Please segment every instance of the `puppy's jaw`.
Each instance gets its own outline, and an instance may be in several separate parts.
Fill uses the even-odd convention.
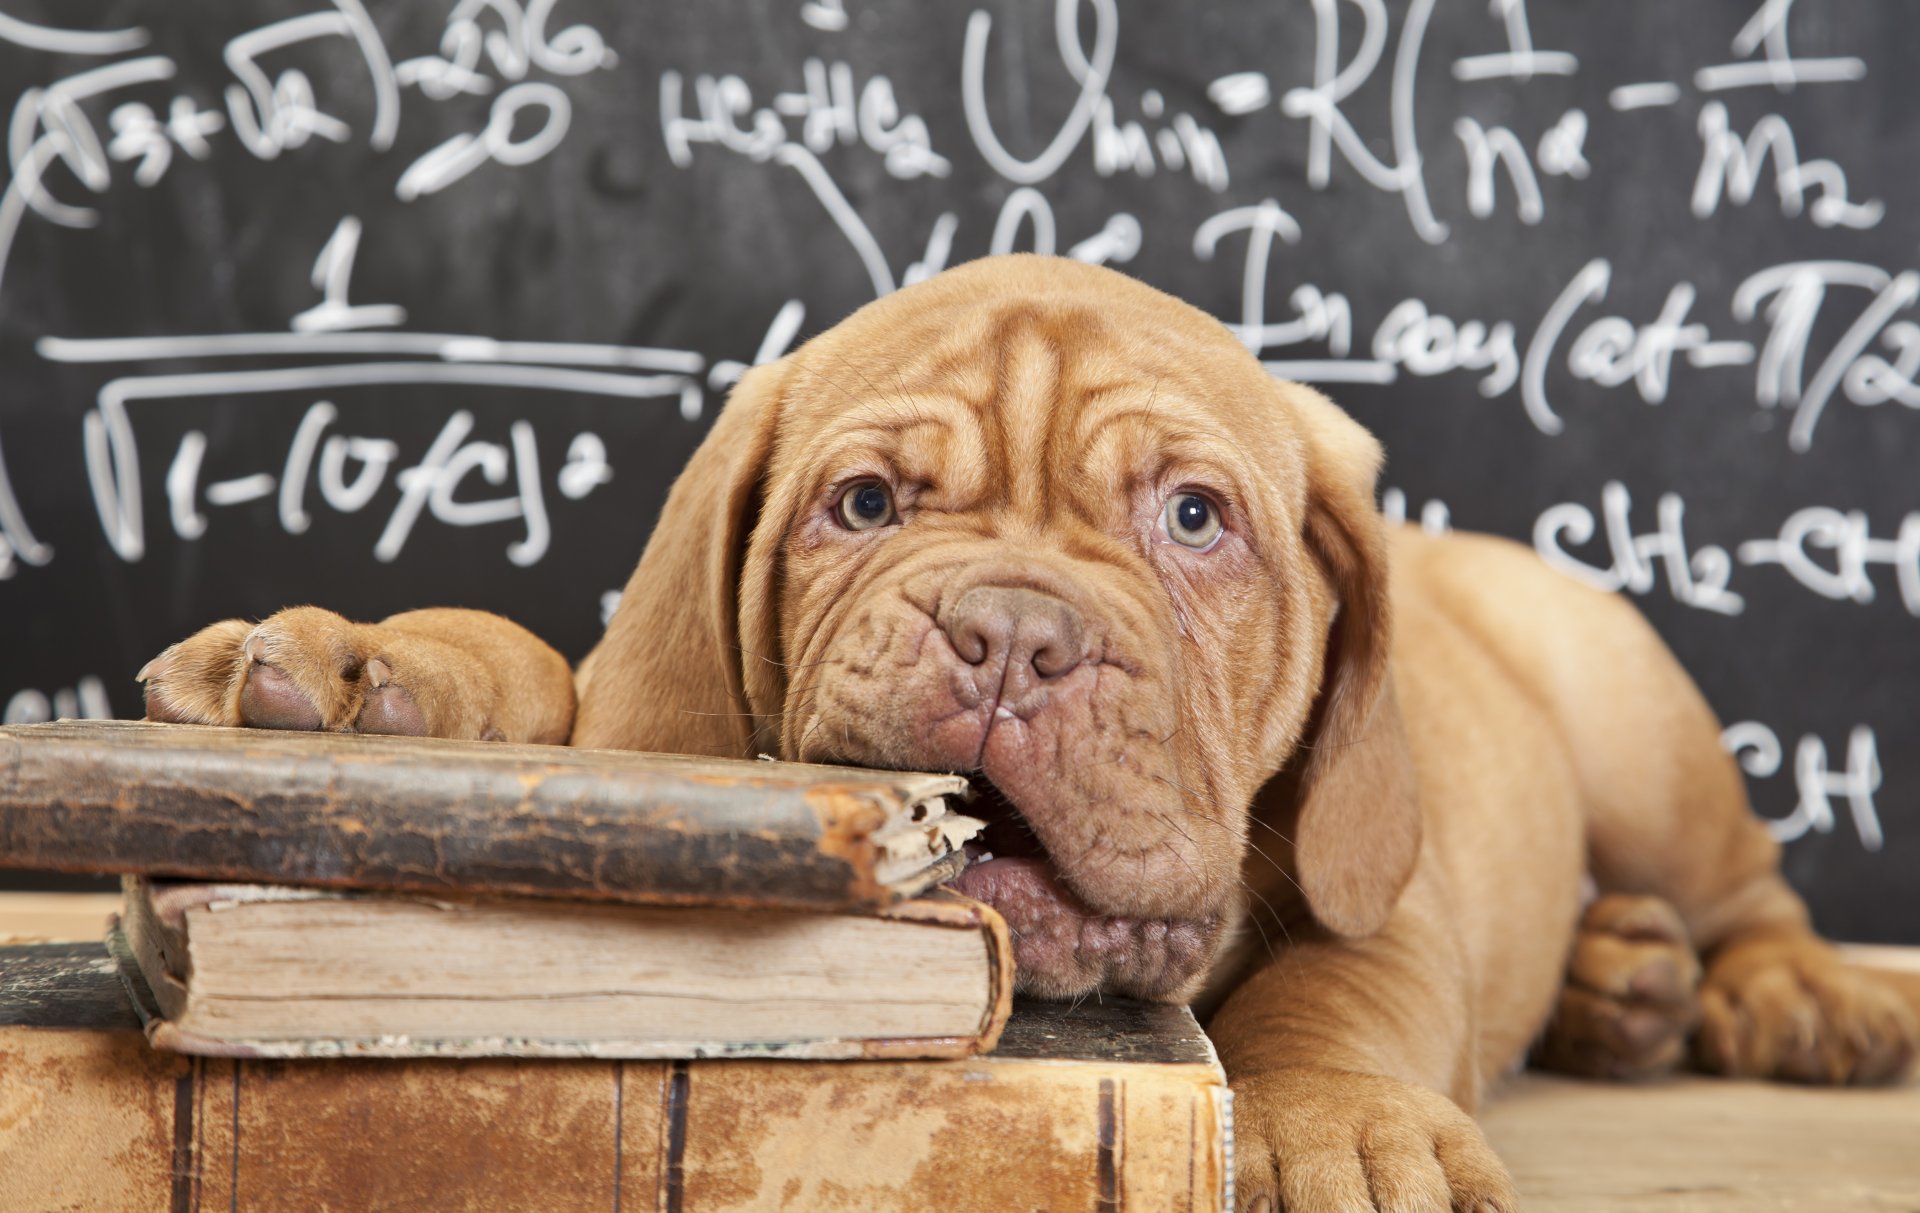
[[[1186,1001],[1204,977],[1224,936],[1222,918],[1150,918],[1097,914],[1085,906],[1064,884],[1047,861],[1033,857],[999,857],[971,867],[951,884],[956,890],[994,906],[1008,923],[1014,946],[1018,989],[1043,998],[1075,998],[1102,989],[1151,1000]]]
[[[850,612],[820,644],[820,657],[791,688],[785,748],[797,760],[978,773],[1009,800],[1037,845],[1032,855],[1000,858],[969,870],[956,887],[998,908],[1013,929],[1019,988],[1047,997],[1074,997],[1100,989],[1154,999],[1182,999],[1197,985],[1217,950],[1241,850],[1238,824],[1196,816],[1203,806],[1182,795],[1168,654],[1142,661],[1102,619],[1095,657],[1057,677],[1034,683],[1009,702],[1003,682],[962,658],[916,594],[873,589],[866,599],[882,605]]]

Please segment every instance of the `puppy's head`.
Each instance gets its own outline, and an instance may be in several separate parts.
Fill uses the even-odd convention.
[[[1273,380],[1216,320],[1120,274],[1053,258],[1013,257],[971,263],[872,304],[781,361],[750,372],[678,484],[604,641],[587,665],[575,743],[732,754],[771,751],[789,759],[973,773],[980,794],[969,810],[993,823],[958,888],[998,907],[1014,929],[1021,986],[1053,997],[1105,990],[1178,999],[1195,989],[1241,906],[1249,802],[1291,760],[1302,792],[1286,838],[1268,838],[1324,923],[1348,934],[1374,929],[1392,905],[1411,865],[1418,821],[1396,773],[1355,757],[1377,730],[1386,659],[1383,535],[1371,500],[1379,446],[1320,395]]]

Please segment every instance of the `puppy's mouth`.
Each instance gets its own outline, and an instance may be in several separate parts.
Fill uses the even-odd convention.
[[[973,794],[963,811],[988,822],[982,833],[965,844],[969,865],[948,887],[993,907],[1008,924],[1014,948],[1019,991],[1047,998],[1075,998],[1099,989],[1150,999],[1176,1001],[1186,996],[1207,966],[1220,932],[1220,921],[1137,917],[1093,911],[1063,879],[1051,855],[1011,798],[984,776],[972,777]]]
[[[966,895],[1000,908],[1021,901],[1028,910],[1048,908],[1086,919],[1095,915],[1061,880],[1049,852],[1009,796],[984,776],[974,775],[964,812],[988,823],[979,835],[964,844],[969,867],[949,885]]]
[[[986,822],[986,826],[977,837],[965,843],[970,867],[1006,860],[1035,859],[1050,864],[1046,848],[1010,798],[996,784],[978,774],[970,777],[965,812]]]

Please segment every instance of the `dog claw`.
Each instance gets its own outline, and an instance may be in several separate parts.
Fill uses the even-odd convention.
[[[368,661],[365,668],[365,672],[371,687],[377,689],[385,686],[392,679],[392,670],[382,659],[375,658]]]

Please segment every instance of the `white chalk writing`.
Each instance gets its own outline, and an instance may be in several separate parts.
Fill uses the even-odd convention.
[[[7,699],[4,709],[0,711],[0,724],[11,725],[40,723],[60,719],[110,719],[113,715],[102,679],[95,675],[86,675],[77,680],[74,686],[57,688],[51,695],[39,689],[29,688],[18,690]]]
[[[1885,837],[1874,798],[1883,781],[1874,729],[1859,724],[1848,735],[1844,769],[1833,771],[1826,743],[1816,735],[1802,735],[1794,751],[1793,780],[1797,796],[1793,810],[1784,816],[1768,818],[1767,825],[1774,838],[1786,844],[1812,833],[1832,833],[1838,821],[1832,803],[1836,796],[1845,799],[1860,845],[1867,851],[1881,851]],[[1728,726],[1722,734],[1722,745],[1737,758],[1745,773],[1756,780],[1770,779],[1780,771],[1784,753],[1776,732],[1761,722],[1745,721]]]

